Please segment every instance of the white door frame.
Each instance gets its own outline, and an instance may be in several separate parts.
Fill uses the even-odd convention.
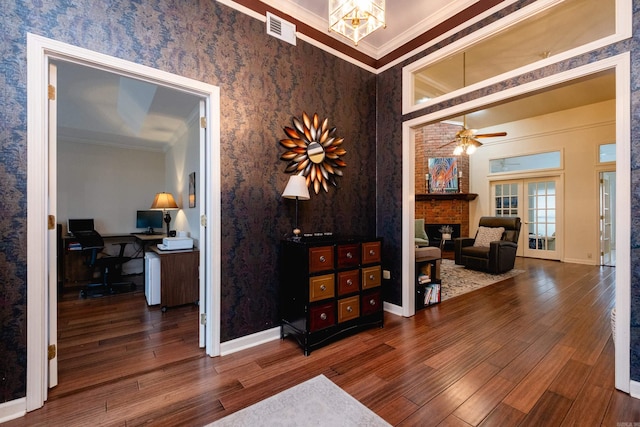
[[[47,287],[49,272],[48,263],[47,218],[49,214],[48,191],[48,159],[49,142],[47,124],[47,90],[48,64],[50,58],[84,64],[170,87],[202,97],[206,100],[207,145],[210,149],[208,159],[210,168],[209,195],[206,235],[208,258],[205,268],[210,273],[205,275],[207,322],[206,353],[211,356],[220,355],[220,266],[221,262],[220,235],[220,94],[218,87],[194,80],[29,33],[27,37],[27,270],[27,395],[25,400],[26,412],[42,407],[47,397],[47,333],[49,322],[47,311],[48,291]]]
[[[631,226],[631,189],[630,138],[631,132],[630,53],[626,52],[619,55],[498,92],[493,94],[409,120],[403,123],[403,141],[402,156],[403,160],[402,223],[402,315],[409,316],[414,315],[414,287],[413,282],[415,267],[414,227],[415,201],[415,129],[433,123],[490,105],[497,102],[505,102],[511,98],[602,71],[614,69],[616,77],[616,157],[617,161],[616,190],[616,219],[617,265],[615,273],[616,285],[615,387],[636,397],[640,396],[640,384],[630,381],[630,298],[631,287],[630,236],[628,232]]]

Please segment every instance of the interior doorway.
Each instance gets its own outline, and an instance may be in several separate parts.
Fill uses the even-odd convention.
[[[415,151],[416,130],[423,126],[483,108],[490,105],[495,105],[533,93],[537,90],[546,89],[607,70],[614,70],[615,74],[616,142],[615,150],[617,162],[616,195],[616,261],[618,267],[615,272],[616,278],[616,322],[623,326],[630,324],[630,236],[620,231],[630,229],[631,223],[630,182],[630,124],[629,120],[630,102],[628,88],[630,77],[630,55],[625,53],[613,57],[511,88],[403,122],[403,142],[402,157],[409,160],[403,162],[402,227],[402,306],[398,313],[408,317],[414,314],[415,295],[411,291],[413,287],[412,281],[415,276],[414,229],[415,195],[415,161],[412,155]],[[630,328],[616,328],[615,365],[615,387],[626,392],[630,392]]]
[[[55,211],[51,213],[51,204],[55,205],[55,189],[50,186],[51,168],[55,163],[51,163],[52,154],[49,150],[50,140],[56,136],[51,135],[49,69],[51,61],[70,61],[105,70],[109,70],[134,78],[191,93],[205,100],[206,111],[201,122],[207,124],[204,136],[204,153],[201,157],[199,170],[208,190],[208,197],[202,200],[202,213],[200,223],[206,225],[200,248],[201,252],[200,276],[204,278],[204,296],[200,302],[207,315],[202,323],[206,330],[206,353],[212,356],[220,354],[220,309],[219,305],[220,285],[220,209],[219,88],[211,85],[38,36],[27,34],[27,68],[28,125],[27,150],[28,154],[27,205],[28,258],[27,287],[27,315],[31,321],[27,334],[27,387],[26,410],[30,411],[41,407],[47,399],[49,368],[55,365],[55,354],[49,346],[49,339],[55,339],[56,287],[50,285],[50,276],[56,274],[55,257],[50,252],[51,242],[55,237]],[[47,348],[53,357],[47,358]],[[48,221],[41,220],[48,217]]]

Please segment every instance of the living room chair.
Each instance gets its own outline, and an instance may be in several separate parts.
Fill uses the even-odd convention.
[[[454,240],[455,263],[470,269],[485,271],[494,274],[500,274],[513,269],[518,245],[518,240],[521,227],[521,221],[519,217],[482,217],[479,221],[479,227],[475,238],[458,238]]]
[[[85,256],[85,264],[92,269],[98,269],[100,273],[100,282],[87,284],[85,288],[80,291],[80,295],[83,299],[90,295],[101,294],[112,294],[135,289],[135,284],[132,282],[122,281],[122,265],[132,259],[124,255],[127,242],[119,242],[120,247],[118,255],[113,256],[104,254],[104,240],[96,230],[81,232],[75,232],[74,236],[78,241]]]
[[[416,247],[424,247],[429,246],[429,239],[427,234],[425,230],[425,219],[415,219],[415,224],[414,239]]]

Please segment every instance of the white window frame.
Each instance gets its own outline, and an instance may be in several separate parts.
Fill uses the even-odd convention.
[[[568,50],[538,61],[442,95],[421,103],[414,103],[414,77],[415,73],[427,66],[459,52],[470,46],[490,37],[495,34],[519,23],[530,17],[562,2],[564,0],[540,0],[480,29],[441,49],[404,67],[402,71],[402,113],[406,114],[426,108],[473,91],[520,75],[579,55],[628,38],[632,36],[632,8],[632,0],[616,0],[615,23],[615,33],[584,45]]]

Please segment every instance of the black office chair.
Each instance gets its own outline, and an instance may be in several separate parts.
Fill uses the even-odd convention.
[[[78,240],[85,255],[85,263],[90,269],[100,269],[100,282],[87,284],[86,288],[80,291],[80,296],[84,298],[97,295],[112,294],[134,290],[136,286],[133,282],[122,281],[122,265],[132,258],[124,255],[127,242],[119,242],[120,248],[118,255],[114,256],[104,254],[104,241],[101,235],[95,230],[90,231],[74,232],[74,237]]]

